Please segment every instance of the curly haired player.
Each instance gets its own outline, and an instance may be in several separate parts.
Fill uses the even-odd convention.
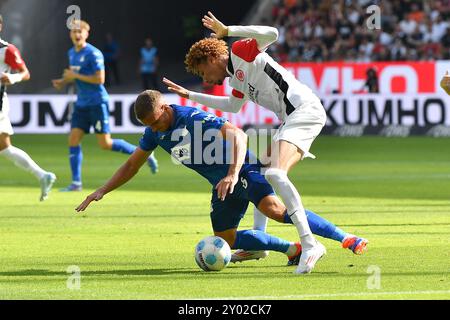
[[[297,228],[303,249],[299,264],[295,273],[300,274],[311,272],[317,262],[326,252],[326,248],[315,239],[310,229],[300,195],[288,177],[288,173],[295,164],[307,157],[316,158],[309,151],[312,144],[321,131],[326,122],[326,113],[319,98],[305,85],[300,82],[288,71],[277,63],[265,52],[268,46],[277,40],[278,32],[276,28],[261,26],[226,26],[210,12],[202,20],[205,27],[213,31],[212,38],[199,41],[192,46],[185,60],[187,70],[203,78],[205,82],[213,84],[222,84],[226,77],[230,77],[229,84],[233,89],[230,97],[221,97],[189,91],[167,79],[163,80],[170,91],[201,104],[227,112],[238,112],[246,101],[251,101],[274,112],[283,123],[273,137],[270,166],[265,172],[265,176],[283,200],[291,219]],[[354,248],[357,253],[364,253],[368,240],[353,236],[343,241],[343,246]],[[230,50],[225,42],[220,39],[226,37],[241,37],[246,38],[233,43]],[[264,217],[260,217],[261,225],[266,221]]]

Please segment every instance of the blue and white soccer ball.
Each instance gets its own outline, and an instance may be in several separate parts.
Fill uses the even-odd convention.
[[[201,240],[197,245],[195,249],[195,260],[197,264],[202,270],[207,271],[219,271],[225,268],[229,263],[231,259],[231,251],[230,247],[227,242],[223,239],[219,237],[215,236],[210,236]]]

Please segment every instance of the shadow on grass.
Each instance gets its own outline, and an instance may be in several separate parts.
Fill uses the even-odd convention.
[[[100,271],[102,270],[81,271],[81,276],[101,276],[105,275],[120,276],[161,276],[170,275],[205,276],[212,275],[222,277],[238,277],[243,275],[258,276],[273,276],[274,273],[281,274],[279,270],[279,265],[275,266],[249,266],[245,267],[239,266],[230,266],[226,269],[239,271],[239,273],[209,272],[205,272],[199,269],[187,268],[148,269],[111,270]],[[55,271],[36,269],[32,269],[30,270],[0,272],[0,277],[66,277],[71,275],[70,273],[59,271]],[[245,272],[245,269],[264,269],[264,273]],[[338,272],[317,272],[317,274],[326,275],[338,275]],[[294,270],[293,268],[287,268],[285,269],[288,273]],[[273,272],[267,270],[272,267],[275,268]]]
[[[247,266],[249,267],[234,266],[228,267],[228,270],[235,269],[239,273],[219,272],[205,272],[198,269],[187,268],[149,269],[112,270],[82,271],[81,274],[82,277],[91,276],[157,276],[176,275],[195,276],[207,277],[212,275],[215,277],[227,278],[232,277],[233,279],[251,277],[267,277],[276,274],[283,276],[290,275],[294,268],[287,268],[281,273],[277,264],[273,272],[267,270],[272,266]],[[66,277],[71,275],[70,273],[57,271],[44,270],[36,269],[28,270],[4,272],[0,272],[0,277],[28,277],[32,276],[39,277]],[[383,273],[383,276],[425,276],[423,275],[432,276],[432,275],[443,276],[450,275],[450,271],[446,272],[432,272],[391,272]],[[355,273],[351,274],[340,272],[324,272],[316,271],[306,277],[319,276],[344,277],[367,277],[366,273]],[[264,272],[257,273],[253,272],[245,272],[245,269],[264,269]]]

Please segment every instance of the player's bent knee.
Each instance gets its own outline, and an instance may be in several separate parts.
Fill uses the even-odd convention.
[[[286,210],[286,208],[282,202],[275,196],[268,196],[261,200],[261,201],[258,206],[258,210],[260,211],[266,216],[271,219],[281,223],[284,223],[284,214]]]
[[[111,150],[113,146],[113,141],[109,135],[103,134],[98,134],[97,137],[98,141],[98,145],[99,145],[101,149],[106,150]]]

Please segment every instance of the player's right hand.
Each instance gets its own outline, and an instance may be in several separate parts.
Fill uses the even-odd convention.
[[[169,91],[177,94],[181,97],[184,98],[189,99],[189,90],[186,89],[178,85],[171,81],[166,78],[163,78],[163,82],[166,86],[167,85]]]
[[[64,80],[62,79],[54,79],[56,80],[52,80],[52,83],[53,87],[57,90],[62,90],[64,87]]]
[[[89,206],[92,201],[99,201],[103,198],[104,194],[102,191],[98,190],[88,196],[75,210],[78,212],[86,211],[84,210]]]
[[[215,38],[220,39],[224,38],[228,36],[228,27],[226,26],[220,21],[209,11],[208,10],[208,15],[205,15],[202,20],[204,26],[209,29],[215,32],[211,34],[211,37]]]
[[[223,202],[228,194],[232,194],[236,185],[238,181],[239,177],[238,175],[228,175],[220,181],[216,186],[215,189],[217,190],[218,198]]]

